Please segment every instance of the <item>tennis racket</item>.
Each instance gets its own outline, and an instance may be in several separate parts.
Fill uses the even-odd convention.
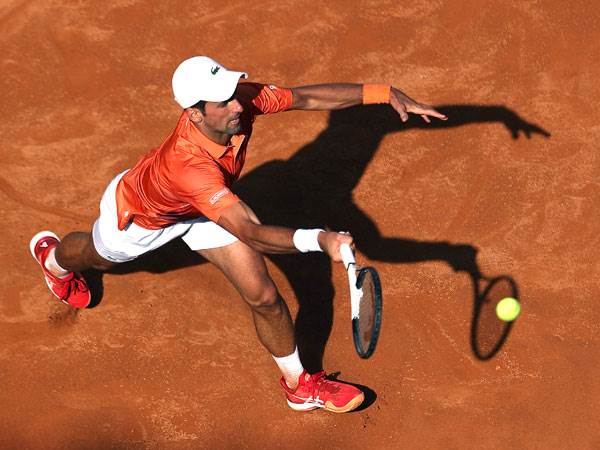
[[[340,250],[344,265],[347,271],[349,281],[353,337],[355,348],[360,357],[366,359],[370,357],[375,350],[380,332],[382,315],[382,293],[379,275],[373,267],[366,267],[360,268],[356,266],[354,254],[349,245],[342,243]]]

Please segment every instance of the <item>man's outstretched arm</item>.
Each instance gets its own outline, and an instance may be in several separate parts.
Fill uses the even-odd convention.
[[[430,117],[446,120],[446,116],[440,113],[429,105],[417,102],[393,86],[378,84],[367,84],[333,83],[298,87],[292,88],[293,96],[293,101],[291,109],[300,110],[336,110],[362,104],[383,103],[389,103],[399,114],[403,122],[408,121],[408,113],[420,115],[426,122],[430,123]]]
[[[351,245],[353,240],[351,234],[319,230],[296,230],[284,227],[266,225],[262,225],[252,210],[244,203],[240,201],[225,209],[216,223],[234,235],[243,242],[255,250],[262,253],[293,253],[311,251],[322,251],[326,253],[336,262],[341,261],[340,244],[346,244]]]

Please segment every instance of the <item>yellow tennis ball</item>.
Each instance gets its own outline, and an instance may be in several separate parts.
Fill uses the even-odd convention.
[[[514,298],[510,297],[506,297],[499,302],[496,307],[496,313],[498,318],[506,322],[510,322],[514,320],[519,316],[521,308],[519,301]]]

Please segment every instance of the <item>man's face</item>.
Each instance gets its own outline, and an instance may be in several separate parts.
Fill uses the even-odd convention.
[[[222,102],[207,102],[205,106],[205,111],[203,115],[204,119],[204,125],[213,131],[217,133],[232,135],[239,133],[241,129],[241,118],[240,118],[243,108],[236,98],[234,92],[234,95],[229,99]]]

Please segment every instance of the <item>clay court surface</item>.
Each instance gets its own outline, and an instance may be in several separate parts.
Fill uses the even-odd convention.
[[[388,449],[411,448],[438,449],[600,449],[599,285],[600,121],[599,103],[600,7],[589,1],[367,1],[363,2],[129,1],[92,2],[4,0],[0,5],[1,123],[0,206],[2,217],[0,332],[0,448],[37,449]],[[353,350],[344,270],[319,253],[269,258],[269,269],[293,312],[303,316],[299,337],[306,366],[339,373],[338,378],[363,385],[368,397],[363,409],[343,416],[324,412],[298,413],[288,408],[278,384],[278,369],[256,338],[249,311],[220,273],[177,242],[115,272],[95,277],[96,307],[76,312],[54,300],[28,250],[29,238],[45,228],[60,234],[91,228],[105,184],[171,133],[180,112],[169,90],[172,71],[181,60],[195,54],[209,54],[229,68],[248,71],[250,80],[289,86],[335,81],[392,83],[417,99],[434,104],[450,118],[427,127],[414,117],[403,125],[389,107],[367,107],[335,112],[288,112],[258,119],[237,193],[253,207],[263,222],[298,227],[326,226],[354,232],[360,260],[378,267],[384,288],[384,318],[379,347],[371,360],[360,360]],[[491,277],[503,275],[515,282],[523,307],[522,315],[508,331],[474,295],[475,270]]]

